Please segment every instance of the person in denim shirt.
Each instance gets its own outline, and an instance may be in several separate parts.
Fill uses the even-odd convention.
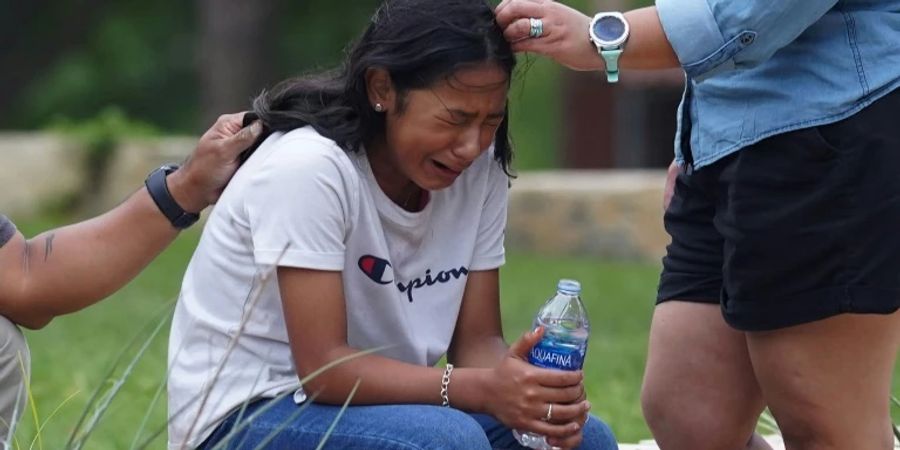
[[[895,231],[900,216],[900,124],[896,117],[900,106],[900,0],[784,0],[780,2],[708,0],[657,0],[656,5],[624,13],[631,32],[620,57],[620,67],[638,69],[683,68],[686,74],[685,95],[678,113],[679,125],[667,185],[665,225],[672,238],[665,257],[653,321],[642,398],[645,419],[663,449],[702,449],[769,448],[753,431],[760,412],[768,405],[778,422],[788,449],[892,449],[889,396],[892,374],[900,342],[900,239]],[[498,20],[515,50],[540,53],[576,70],[610,70],[587,35],[592,18],[551,0],[504,0],[497,8]]]

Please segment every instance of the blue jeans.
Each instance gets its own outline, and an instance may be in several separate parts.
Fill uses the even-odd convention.
[[[521,449],[509,429],[490,416],[481,414],[469,414],[455,409],[425,405],[379,405],[375,406],[352,406],[347,408],[326,442],[325,449],[409,450],[418,449],[457,449],[461,450],[496,449]],[[243,423],[263,406],[272,405],[231,436],[221,448],[230,449],[254,449],[276,432],[264,447],[273,450],[315,449],[340,411],[340,407],[320,404],[296,405],[288,395],[280,399],[258,401],[248,406],[242,415],[240,411],[230,415],[199,448],[203,450],[210,450],[226,437],[239,420]],[[584,430],[583,444],[578,449],[604,450],[617,449],[617,444],[609,427],[592,415]]]

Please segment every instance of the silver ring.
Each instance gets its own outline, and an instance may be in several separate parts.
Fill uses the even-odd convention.
[[[530,26],[529,38],[540,38],[543,34],[543,22],[541,19],[533,18],[529,18]]]
[[[546,422],[548,422],[552,419],[553,403],[549,404],[546,416],[542,419]]]

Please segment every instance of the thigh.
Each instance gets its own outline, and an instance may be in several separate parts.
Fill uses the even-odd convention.
[[[765,406],[749,358],[745,334],[731,328],[725,323],[718,305],[688,302],[670,301],[657,305],[651,325],[647,363],[642,392],[642,404],[647,421],[661,448],[683,449],[720,448],[743,448],[753,433],[759,415]]]
[[[524,448],[517,442],[510,429],[489,415],[481,414],[472,414],[473,418],[479,423],[490,442],[491,448],[495,450],[518,450]],[[598,418],[591,415],[583,430],[583,437],[582,444],[576,449],[591,450],[613,450],[617,448],[616,440],[610,428]]]
[[[253,449],[262,446],[271,450],[306,448],[315,448],[325,439],[325,449],[476,449],[491,449],[482,427],[469,414],[450,408],[422,405],[397,405],[353,406],[346,408],[341,415],[341,406],[323,405],[310,402],[297,406],[290,397],[280,399],[259,401],[250,406],[239,421],[236,412],[222,424],[201,448],[208,449]]]
[[[748,345],[751,359],[765,398],[782,431],[789,449],[850,449],[892,449],[889,400],[892,373],[900,345],[900,312],[889,315],[840,315],[824,320],[779,330],[748,333]]]

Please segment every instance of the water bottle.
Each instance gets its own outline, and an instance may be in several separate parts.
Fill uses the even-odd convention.
[[[544,368],[574,371],[582,368],[586,352],[590,329],[589,320],[580,296],[581,288],[579,281],[563,279],[558,282],[557,293],[543,305],[534,320],[533,329],[539,326],[544,326],[544,336],[532,349],[529,354],[529,362],[533,365]],[[526,447],[541,450],[549,450],[553,448],[547,442],[544,436],[528,432],[512,431],[519,444]]]

